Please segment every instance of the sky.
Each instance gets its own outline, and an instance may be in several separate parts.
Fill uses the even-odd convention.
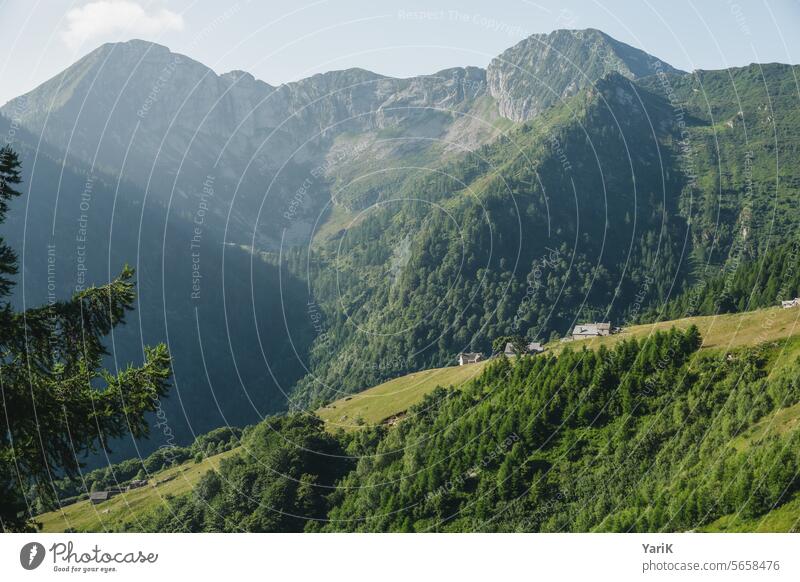
[[[238,68],[274,85],[334,69],[360,67],[387,75],[404,77],[435,72],[452,66],[486,66],[494,56],[531,34],[548,32],[560,28],[597,28],[622,41],[642,49],[683,70],[716,69],[758,62],[800,62],[800,0],[488,0],[401,0],[390,2],[371,0],[0,0],[0,33],[4,50],[0,57],[0,104],[31,90],[104,42],[141,38],[154,41],[202,62],[220,73]]]

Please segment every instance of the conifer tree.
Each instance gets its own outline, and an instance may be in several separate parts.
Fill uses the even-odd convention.
[[[91,287],[74,295],[71,299],[19,312],[12,310],[9,300],[17,267],[16,255],[0,237],[0,428],[0,528],[5,531],[30,531],[35,510],[31,491],[41,499],[54,501],[52,480],[63,475],[75,475],[85,454],[95,451],[111,439],[130,433],[135,437],[146,436],[148,429],[145,414],[156,410],[159,398],[167,393],[171,371],[170,357],[164,344],[145,348],[145,361],[141,367],[129,366],[114,376],[102,369],[102,358],[106,353],[102,340],[116,326],[124,322],[125,313],[132,308],[135,297],[132,269],[126,266],[117,279],[102,287]],[[21,182],[20,159],[9,146],[0,149],[0,225],[5,220],[11,199],[21,194],[16,188]]]

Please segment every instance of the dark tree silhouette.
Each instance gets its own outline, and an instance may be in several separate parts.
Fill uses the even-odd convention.
[[[145,363],[140,367],[129,366],[115,376],[101,369],[101,359],[106,353],[102,340],[113,328],[124,321],[124,314],[132,308],[135,297],[132,269],[126,266],[118,278],[105,286],[88,288],[68,300],[15,313],[8,300],[14,284],[11,278],[17,271],[16,254],[0,237],[0,395],[2,402],[0,421],[0,525],[4,531],[24,531],[32,528],[31,490],[43,499],[52,501],[54,496],[52,481],[62,475],[75,475],[84,454],[95,450],[109,439],[129,433],[138,438],[148,433],[145,413],[156,410],[159,397],[167,394],[171,372],[170,356],[164,344],[145,348]],[[0,150],[0,224],[5,220],[11,198],[21,195],[16,188],[21,182],[20,160],[9,146]]]

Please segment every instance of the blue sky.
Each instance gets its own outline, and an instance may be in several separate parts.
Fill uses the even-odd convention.
[[[230,0],[0,0],[0,34],[5,52],[0,57],[0,104],[33,88],[104,42],[143,38],[156,41],[213,67],[218,73],[241,68],[274,85],[320,72],[357,66],[392,76],[411,76],[463,65],[485,66],[491,58],[530,34],[561,28],[597,28],[685,70],[722,68],[756,62],[800,62],[800,0],[676,0],[664,1],[600,0],[493,0],[360,1],[346,0]]]

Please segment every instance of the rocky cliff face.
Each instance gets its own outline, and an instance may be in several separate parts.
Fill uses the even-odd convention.
[[[516,122],[524,122],[540,114],[543,110],[557,102],[573,96],[582,88],[611,73],[618,73],[632,80],[656,73],[654,66],[658,59],[640,50],[620,42],[597,30],[560,30],[547,34],[536,34],[520,42],[492,60],[487,70],[487,79],[491,96],[497,100],[500,114]],[[668,73],[680,72],[666,64],[661,69]]]
[[[493,60],[487,71],[473,67],[450,69],[429,75],[397,80],[359,69],[329,72],[274,88],[241,70],[219,75],[204,65],[156,44],[137,40],[104,45],[31,92],[7,104],[2,111],[74,159],[139,185],[146,192],[147,202],[168,205],[169,211],[193,219],[210,183],[214,186],[203,226],[223,231],[228,241],[272,248],[288,233],[290,242],[303,243],[331,200],[330,183],[380,167],[404,166],[423,159],[427,165],[437,165],[450,153],[477,147],[496,138],[504,117],[516,123],[530,119],[549,105],[614,70],[632,78],[646,74],[654,58],[595,31],[561,31],[529,38]],[[381,197],[380,183],[347,199],[350,210]],[[339,155],[347,150],[368,151],[370,157]]]

